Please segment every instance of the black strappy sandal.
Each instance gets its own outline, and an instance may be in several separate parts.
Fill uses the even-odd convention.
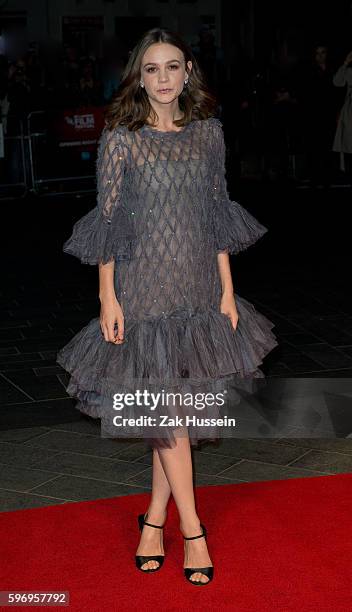
[[[136,564],[137,568],[146,573],[158,571],[162,567],[164,560],[164,555],[156,555],[149,556],[137,555],[135,556]],[[154,525],[150,523],[145,521],[145,515],[141,513],[138,517],[138,523],[140,532],[142,532],[144,525],[160,529],[163,529],[163,526]],[[159,567],[155,568],[142,569],[142,566],[146,563],[151,560],[155,560],[159,563]]]
[[[213,565],[208,567],[198,568],[184,568],[184,575],[188,581],[195,585],[199,585],[203,586],[209,584],[213,577],[214,573],[214,569]],[[208,582],[194,581],[190,579],[193,574],[198,572],[202,573],[208,578]],[[183,536],[184,540],[192,540],[203,537],[207,538],[207,534],[205,526],[201,524],[202,534],[195,536],[191,537],[187,537]]]

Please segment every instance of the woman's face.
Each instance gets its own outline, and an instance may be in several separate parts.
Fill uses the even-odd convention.
[[[323,46],[320,46],[316,48],[315,53],[315,59],[318,64],[323,64],[326,62],[327,58],[327,48]]]
[[[153,43],[144,54],[141,64],[141,76],[140,80],[144,84],[147,95],[153,100],[162,103],[170,103],[179,96],[183,89],[184,85],[184,81],[188,78],[186,68],[190,71],[192,67],[192,61],[188,61],[186,66],[182,51],[177,47],[168,43]]]

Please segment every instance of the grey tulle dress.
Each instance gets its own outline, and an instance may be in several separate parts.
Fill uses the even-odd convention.
[[[229,199],[225,174],[225,147],[222,123],[217,117],[194,120],[178,131],[163,132],[146,124],[134,132],[120,124],[111,131],[105,126],[99,141],[97,160],[97,205],[74,224],[71,237],[64,243],[63,251],[81,259],[82,263],[94,265],[114,261],[114,291],[124,313],[125,342],[117,345],[106,341],[101,331],[99,317],[94,318],[57,353],[57,362],[71,375],[66,391],[77,400],[76,409],[100,420],[102,437],[143,438],[153,446],[173,447],[179,426],[167,418],[168,426],[143,422],[136,417],[158,415],[146,401],[130,406],[130,401],[114,407],[112,398],[118,394],[135,393],[137,389],[176,394],[176,401],[160,403],[160,412],[170,418],[185,414],[189,409],[203,418],[215,416],[217,407],[187,408],[179,393],[215,393],[224,389],[227,381],[265,377],[259,367],[265,357],[278,343],[272,331],[274,325],[249,302],[234,292],[239,319],[235,330],[228,316],[220,312],[222,290],[217,258],[219,252],[239,253],[260,239],[268,230],[240,204]],[[198,426],[198,421],[185,429],[193,446],[203,439],[218,440],[218,426]],[[130,420],[122,427],[113,422],[113,415]]]

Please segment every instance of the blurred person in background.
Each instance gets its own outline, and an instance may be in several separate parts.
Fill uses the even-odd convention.
[[[0,54],[0,119],[2,126],[4,135],[6,134],[7,128],[7,117],[9,110],[8,85],[8,61],[6,56]]]
[[[266,106],[263,131],[264,141],[264,150],[265,172],[266,176],[271,180],[286,180],[288,177],[290,152],[295,148],[295,142],[297,131],[298,117],[297,100],[292,86],[285,77],[281,77],[274,80]]]
[[[352,186],[352,50],[347,55],[344,61],[335,74],[333,78],[333,84],[337,87],[346,87],[345,99],[339,114],[337,126],[333,143],[333,151],[343,154],[344,166],[348,181]]]
[[[115,57],[108,60],[103,68],[103,73],[102,77],[103,85],[103,92],[104,102],[109,102],[114,94],[117,90],[121,80],[125,64],[122,57]]]
[[[22,119],[30,109],[31,103],[31,87],[27,72],[27,66],[24,58],[20,58],[15,62],[10,64],[9,69],[9,83],[8,94],[10,106],[10,113]]]
[[[20,58],[15,62],[10,63],[8,69],[7,100],[7,109],[6,134],[9,138],[5,143],[6,173],[6,181],[13,184],[24,183],[25,175],[26,170],[24,166],[25,162],[22,156],[21,137],[21,133],[25,131],[27,117],[32,105],[31,87],[27,72],[26,62],[24,58]]]
[[[309,178],[312,186],[327,186],[331,183],[332,173],[332,144],[336,127],[337,97],[333,82],[333,74],[328,47],[324,44],[318,44],[313,47],[309,65],[303,69],[299,91],[299,101],[303,111],[303,119]]]
[[[29,44],[29,48],[25,56],[27,77],[30,85],[31,95],[31,110],[41,110],[46,108],[47,104],[47,92],[45,78],[45,70],[40,57],[39,46],[35,41]]]
[[[98,106],[102,104],[103,100],[103,90],[101,81],[97,77],[95,73],[95,65],[93,60],[90,57],[83,59],[80,67],[79,86],[79,96],[80,104],[87,106]]]
[[[224,65],[222,49],[216,45],[213,31],[209,25],[203,25],[199,31],[199,37],[198,44],[193,47],[193,52],[206,78],[208,84],[211,90],[215,91],[221,100],[226,91],[226,74]]]
[[[6,56],[0,54],[0,136],[1,140],[0,145],[0,178],[2,182],[5,182],[5,167],[4,152],[5,154],[4,138],[7,132],[7,118],[9,110],[8,87],[8,61]]]

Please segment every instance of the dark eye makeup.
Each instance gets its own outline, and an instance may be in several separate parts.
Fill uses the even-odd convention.
[[[169,68],[174,69],[180,68],[178,64],[171,64],[170,63]],[[149,66],[151,67],[147,67],[146,70],[148,72],[154,71],[156,67],[154,66]]]

